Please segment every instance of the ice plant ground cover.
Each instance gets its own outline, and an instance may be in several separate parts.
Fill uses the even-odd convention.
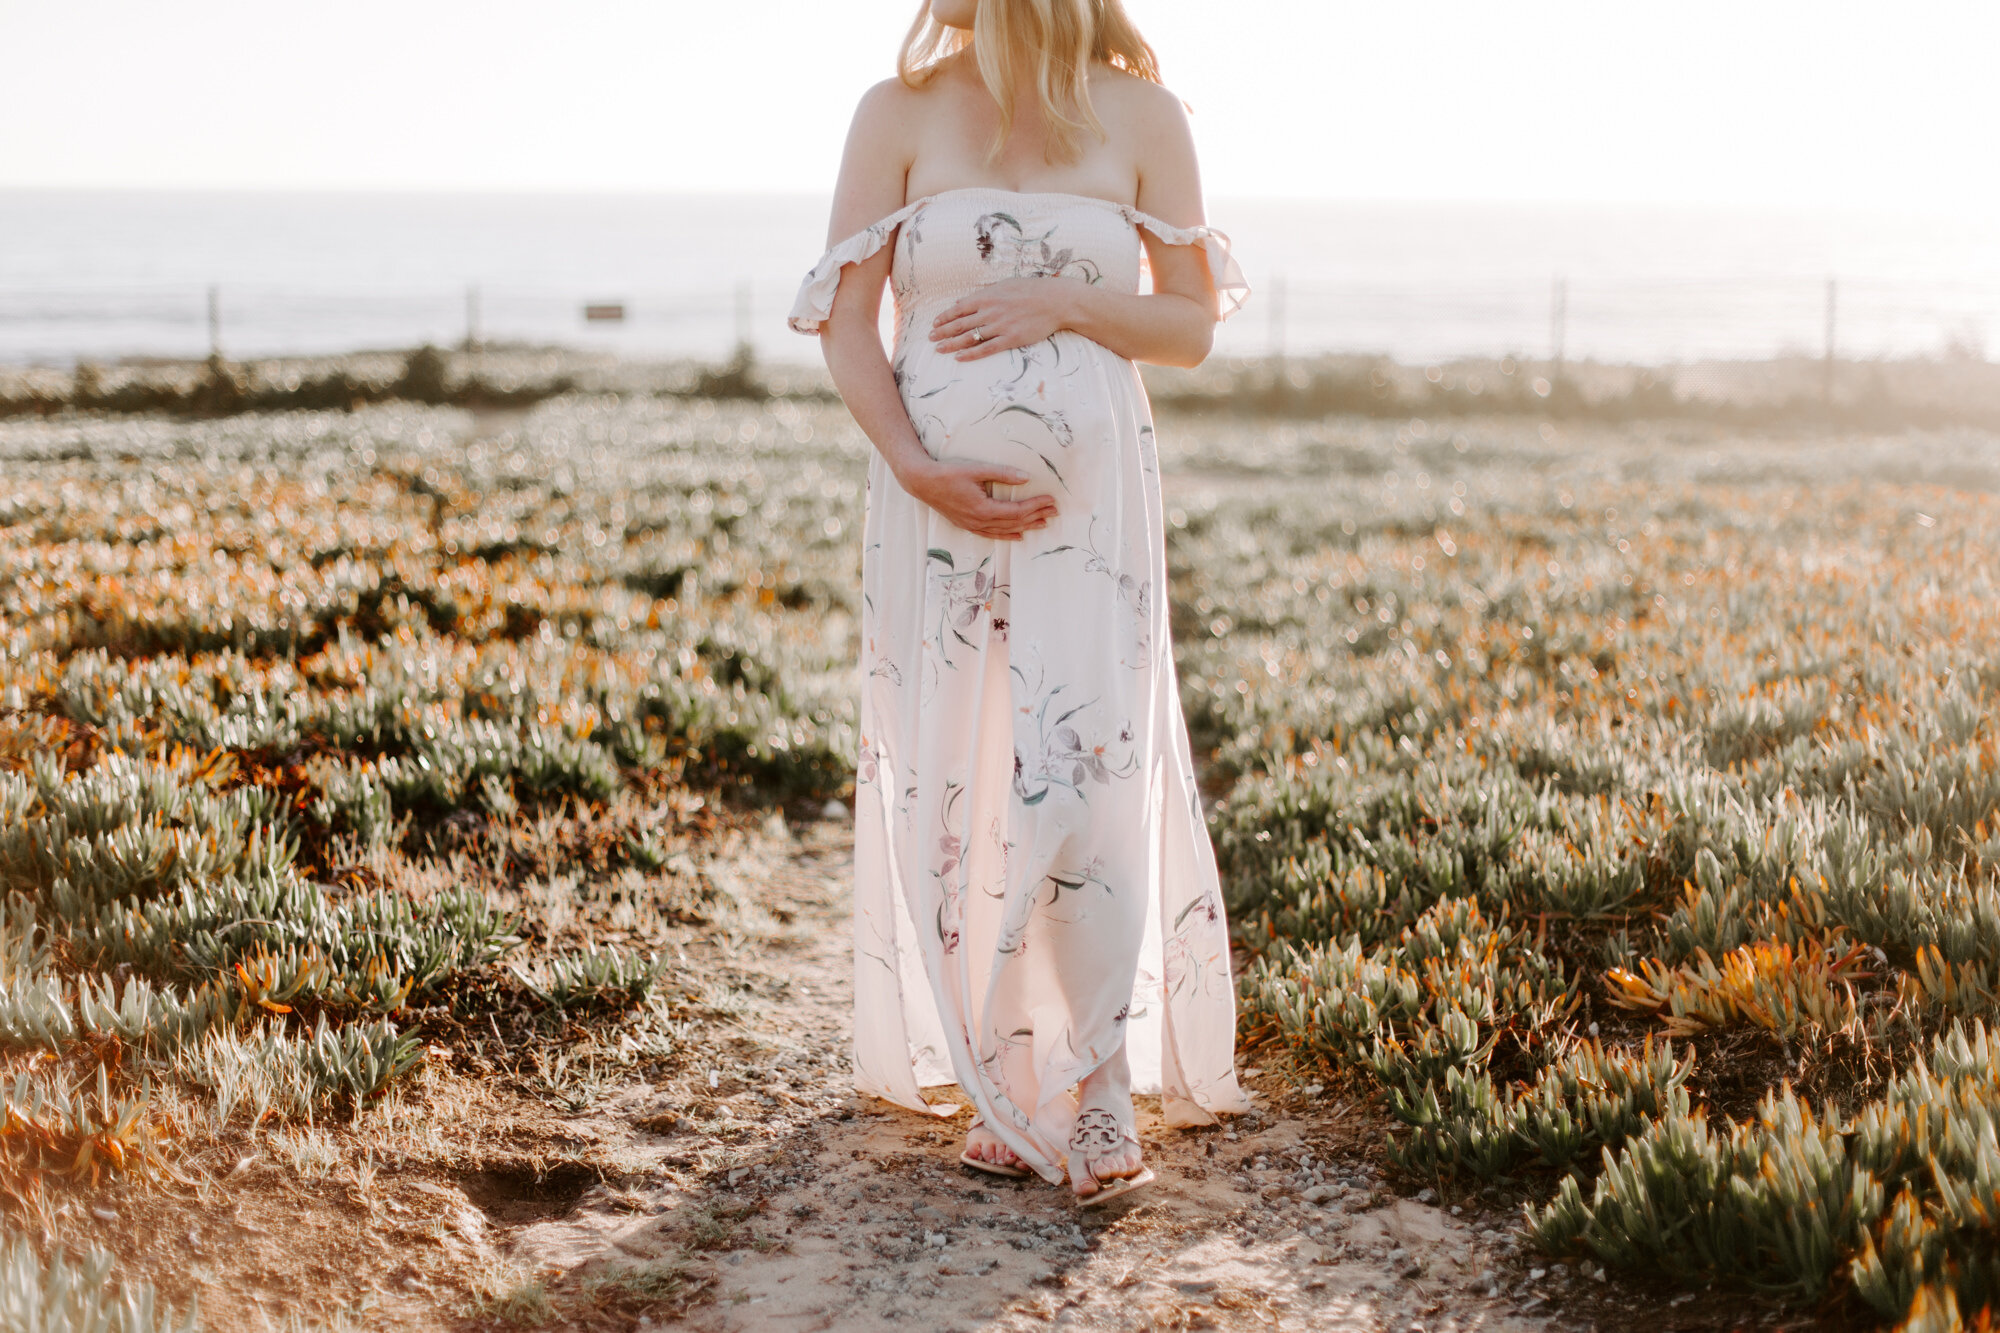
[[[1523,420],[1279,423],[1163,421],[1178,662],[1239,939],[1242,1036],[1267,1066],[1371,1095],[1395,1127],[1393,1155],[1409,1186],[1466,1192],[1503,1178],[1538,1196],[1522,1225],[1548,1251],[1943,1328],[2000,1294],[2000,1077],[1989,1027],[2000,1004],[2000,605],[1992,575],[2000,443],[1980,433],[1746,438],[1696,426],[1561,427]],[[31,1235],[71,1236],[96,1182],[192,1179],[213,1144],[445,1111],[411,1092],[432,1063],[484,1060],[507,1020],[646,1068],[686,1036],[650,942],[659,923],[727,912],[684,861],[717,807],[841,798],[851,787],[860,487],[867,445],[834,406],[569,397],[504,422],[415,407],[180,423],[143,419],[23,422],[0,433],[0,1093],[0,1206]],[[25,1309],[69,1300],[10,1251],[5,1299]],[[177,1318],[133,1304],[134,1328]],[[564,1096],[555,1057],[533,1070]]]
[[[1736,440],[1679,432],[1518,436],[1410,422],[1386,437],[1337,428],[1268,445],[1256,465],[1345,478],[1304,493],[1189,512],[1177,548],[1176,623],[1209,630],[1182,649],[1188,701],[1222,773],[1240,775],[1214,818],[1240,939],[1258,958],[1240,977],[1244,1038],[1374,1087],[1400,1131],[1392,1154],[1413,1177],[1475,1182],[1528,1175],[1554,1195],[1523,1220],[1537,1245],[1622,1267],[1855,1304],[1884,1320],[1969,1318],[1997,1296],[2000,1070],[1990,1029],[2000,995],[2000,751],[1992,713],[2000,666],[1993,488],[2000,442],[1979,438]]]

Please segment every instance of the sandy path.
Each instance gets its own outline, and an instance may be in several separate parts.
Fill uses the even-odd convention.
[[[568,1123],[621,1168],[619,1188],[595,1184],[560,1215],[496,1228],[490,1238],[515,1265],[549,1277],[643,1280],[670,1264],[676,1279],[706,1290],[677,1326],[700,1330],[1021,1329],[1047,1324],[1082,1329],[1514,1330],[1557,1326],[1524,1311],[1540,1304],[1507,1249],[1503,1215],[1459,1216],[1385,1191],[1355,1137],[1376,1134],[1325,1100],[1295,1115],[1274,1104],[1275,1084],[1258,1096],[1261,1112],[1220,1130],[1170,1131],[1143,1101],[1139,1130],[1159,1181],[1101,1215],[1080,1213],[1061,1188],[982,1176],[956,1164],[963,1120],[935,1122],[850,1093],[846,1068],[851,980],[844,905],[852,835],[845,821],[816,821],[796,836],[775,819],[735,855],[710,861],[706,874],[739,877],[729,888],[789,921],[757,940],[710,934],[687,943],[689,965],[724,981],[737,1016],[711,1025],[684,1074],[665,1087],[626,1087]]]

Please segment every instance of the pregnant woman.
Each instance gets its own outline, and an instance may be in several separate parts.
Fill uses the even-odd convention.
[[[996,1174],[1064,1179],[1084,1203],[1101,1202],[1150,1181],[1135,1130],[1133,1091],[1159,1091],[1169,1125],[1206,1124],[1248,1106],[1236,1080],[1227,926],[1188,747],[1168,629],[1164,537],[1153,424],[1135,361],[1195,366],[1209,352],[1215,323],[1248,294],[1222,235],[1206,226],[1190,133],[1179,101],[1159,85],[1154,56],[1116,0],[927,0],[901,56],[901,77],[870,89],[853,119],[833,206],[830,249],[804,281],[789,323],[818,336],[838,390],[872,443],[864,534],[861,733],[856,805],[856,1078],[859,1089],[928,1113],[922,1087],[955,1082],[976,1111],[961,1161]],[[877,324],[885,281],[896,301],[893,355],[885,355]]]

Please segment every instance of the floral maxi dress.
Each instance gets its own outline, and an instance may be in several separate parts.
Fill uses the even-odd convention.
[[[1059,1181],[1076,1108],[1073,1086],[1125,1043],[1136,1092],[1159,1091],[1169,1124],[1203,1124],[1248,1106],[1234,1074],[1234,1010],[1226,921],[1182,716],[1168,627],[1163,527],[1153,423],[1135,365],[1072,331],[967,363],[935,350],[926,333],[937,313],[978,286],[1021,276],[1083,281],[1133,293],[1141,281],[1141,227],[1171,245],[1202,245],[1226,315],[1248,290],[1220,232],[1172,227],[1129,206],[1085,196],[975,188],[922,197],[830,249],[803,281],[789,324],[816,333],[846,268],[893,243],[894,377],[921,442],[935,456],[1009,464],[1034,478],[995,496],[1055,495],[1059,516],[1016,543],[968,534],[904,492],[878,452],[870,462],[864,531],[861,730],[855,816],[855,1076],[858,1089],[924,1111],[921,1087],[956,1082],[985,1124],[1045,1179]]]

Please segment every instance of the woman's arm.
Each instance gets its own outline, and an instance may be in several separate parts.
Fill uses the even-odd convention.
[[[1216,293],[1202,246],[1169,245],[1143,228],[1140,232],[1153,277],[1152,293],[1134,294],[1106,290],[1078,280],[1015,279],[985,287],[941,313],[930,332],[939,349],[968,361],[1042,340],[1061,329],[1073,330],[1130,360],[1177,366],[1197,366],[1210,352],[1218,310]],[[1191,134],[1181,103],[1163,88],[1133,80],[1120,91],[1131,98],[1130,115],[1120,117],[1120,128],[1134,135],[1139,171],[1138,209],[1176,226],[1194,226],[1203,222],[1200,177]]]
[[[1029,475],[1011,468],[933,459],[919,439],[902,402],[879,334],[880,302],[891,265],[893,246],[884,246],[866,260],[843,269],[829,315],[819,329],[823,355],[842,400],[905,490],[969,532],[1002,539],[1018,539],[1026,529],[1042,527],[1056,513],[1052,496],[1018,501],[995,500],[986,493],[986,483],[1022,484]],[[837,243],[903,206],[912,92],[896,80],[871,88],[857,110],[844,153],[831,216],[829,244]]]

